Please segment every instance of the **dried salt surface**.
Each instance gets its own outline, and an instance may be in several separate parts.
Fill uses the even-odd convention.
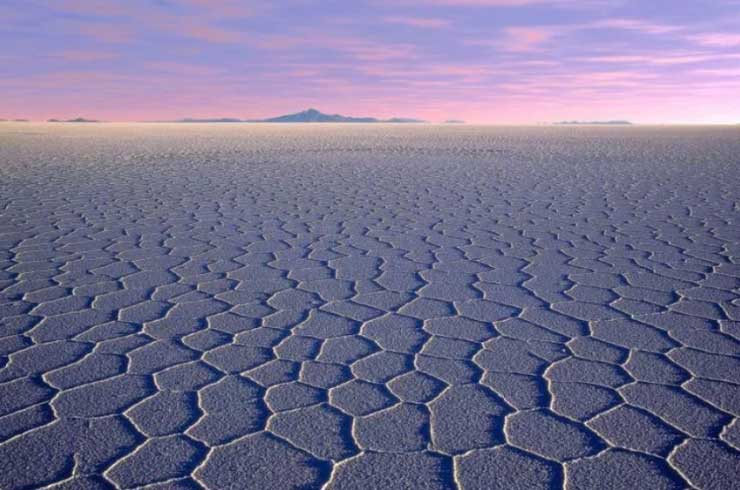
[[[569,488],[732,488],[740,471],[740,341],[738,186],[740,179],[740,131],[736,128],[515,128],[367,125],[84,125],[2,124],[0,136],[0,488],[332,488]]]

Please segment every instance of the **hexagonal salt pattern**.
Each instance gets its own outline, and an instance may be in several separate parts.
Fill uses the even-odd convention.
[[[0,134],[0,488],[302,489],[447,489],[733,488],[740,473],[740,285],[738,203],[740,136],[737,129],[510,128],[411,126],[6,125]]]

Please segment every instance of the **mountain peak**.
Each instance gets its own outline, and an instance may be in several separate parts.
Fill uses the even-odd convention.
[[[366,123],[389,122],[424,122],[416,119],[394,118],[386,120],[382,120],[372,117],[357,117],[345,116],[338,114],[326,114],[314,108],[309,108],[301,112],[261,120],[260,122],[312,122],[329,123],[333,122],[352,123]]]

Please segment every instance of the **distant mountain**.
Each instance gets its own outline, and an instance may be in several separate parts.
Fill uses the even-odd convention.
[[[632,125],[631,121],[621,120],[597,121],[572,121],[563,121],[552,123],[558,125]]]
[[[462,120],[451,119],[449,120],[444,121],[445,124],[463,124],[466,122]]]
[[[11,120],[14,122],[29,122],[29,119],[18,118]]]
[[[392,119],[382,120],[379,122],[394,123],[424,123],[427,121],[423,120],[410,118],[390,118]]]
[[[52,119],[47,120],[47,122],[60,123],[96,123],[103,122],[98,120],[88,119],[81,117],[76,117],[78,118],[66,120]]]
[[[394,123],[415,123],[426,122],[418,119],[402,118],[394,118],[383,120],[371,117],[353,117],[336,114],[325,114],[315,109],[311,108],[301,112],[260,120],[254,122],[277,123],[377,123],[381,122]]]
[[[235,118],[185,118],[169,122],[186,123],[422,123],[427,121],[409,118],[393,118],[385,120],[369,117],[353,117],[336,114],[326,114],[314,109],[308,109],[301,112],[264,119],[251,120]]]

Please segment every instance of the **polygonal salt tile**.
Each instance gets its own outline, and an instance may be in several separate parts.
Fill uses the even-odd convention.
[[[202,445],[184,436],[175,435],[167,437],[149,439],[133,453],[120,460],[106,472],[106,476],[120,487],[127,488],[133,488],[186,475],[195,469],[206,452]]]
[[[229,376],[215,384],[203,389],[200,394],[201,406],[206,414],[187,430],[187,434],[209,445],[225,444],[247,434],[254,433],[264,429],[269,413],[263,401],[260,397],[261,391],[246,379]]]
[[[291,335],[280,342],[274,349],[274,351],[279,359],[288,360],[299,362],[306,360],[310,360],[317,356],[321,348],[322,341],[314,338],[297,335]]]
[[[697,437],[716,437],[724,425],[730,421],[731,417],[708,404],[697,397],[679,388],[639,382],[622,387],[618,390],[628,403],[644,409],[692,436]]]
[[[458,339],[433,336],[425,343],[421,353],[426,355],[454,359],[470,359],[482,347],[480,344]]]
[[[16,435],[47,424],[53,421],[55,417],[53,412],[48,404],[40,404],[16,411],[0,418],[0,443]]]
[[[613,446],[659,455],[666,455],[679,442],[684,438],[682,434],[652,414],[627,405],[623,405],[607,412],[589,421],[586,425],[596,432]]]
[[[415,404],[401,403],[389,408],[375,413],[366,417],[356,418],[354,425],[354,433],[358,446],[363,449],[384,452],[406,452],[423,450],[426,446],[429,435],[429,414],[427,409]]]
[[[373,340],[385,350],[406,353],[414,353],[421,347],[429,336],[421,330],[422,324],[418,320],[394,314],[391,314],[368,322],[363,325],[361,331],[362,335]]]
[[[672,351],[667,355],[671,360],[695,376],[734,383],[740,383],[740,358],[733,356],[717,355],[694,349],[684,348],[680,348]]]
[[[329,392],[329,400],[332,405],[349,414],[355,416],[364,416],[391,406],[396,403],[396,399],[388,390],[384,385],[380,385],[358,380],[353,380],[349,382],[333,388]]]
[[[357,452],[352,435],[352,418],[327,405],[315,406],[277,414],[270,418],[268,430],[286,439],[296,446],[307,451],[318,458],[340,460],[349,457]]]
[[[527,341],[535,340],[536,341],[565,343],[569,338],[561,335],[554,331],[519,318],[511,318],[495,323],[495,330],[501,334],[516,339]]]
[[[415,363],[418,370],[437,378],[448,384],[455,385],[470,383],[476,383],[480,378],[482,374],[482,370],[472,361],[457,359],[450,359],[421,355],[415,356]]]
[[[359,360],[352,365],[352,371],[356,378],[376,383],[384,383],[401,374],[414,369],[413,364],[413,358],[407,355],[385,351],[381,351]]]
[[[740,416],[740,385],[726,382],[699,378],[693,378],[682,386],[685,390],[735,416]]]
[[[200,412],[196,394],[191,392],[160,391],[156,395],[141,402],[128,410],[126,414],[136,424],[137,428],[150,437],[170,435],[182,432],[199,418]]]
[[[98,354],[94,352],[78,362],[47,373],[44,377],[48,383],[57,388],[66,389],[88,383],[115,376],[126,372],[127,361],[123,356],[107,354]]]
[[[491,323],[515,316],[520,311],[516,308],[491,301],[485,300],[472,300],[470,301],[456,303],[456,307],[460,314],[471,319]]]
[[[129,353],[128,356],[130,361],[128,372],[134,374],[151,374],[166,368],[182,363],[194,360],[199,357],[199,353],[175,341],[159,340],[148,344]]]
[[[356,334],[359,329],[359,323],[349,319],[318,310],[312,310],[308,318],[295,329],[295,333],[299,334],[323,339],[348,335]]]
[[[604,442],[588,429],[567,419],[554,415],[549,410],[538,410],[516,413],[508,417],[506,423],[506,432],[509,443],[528,451],[550,459],[562,461],[588,456],[596,453],[605,447]]]
[[[183,364],[155,373],[154,378],[157,386],[164,390],[183,391],[197,390],[218,380],[223,374],[216,369],[202,361],[197,361]]]
[[[647,488],[659,490],[679,490],[687,486],[664,461],[647,455],[616,449],[610,449],[596,456],[566,463],[566,488],[586,488],[594,490],[627,490],[637,488]]]
[[[200,351],[205,351],[216,348],[231,342],[233,338],[229,335],[214,329],[204,329],[187,336],[182,339],[184,344],[193,349]]]
[[[371,488],[422,488],[426,490],[441,490],[451,488],[452,484],[452,470],[450,461],[439,455],[426,452],[402,453],[385,453],[365,452],[360,455],[344,462],[337,466],[332,479],[327,486],[327,490],[359,490]]]
[[[98,417],[106,415],[122,413],[128,407],[154,393],[156,389],[149,377],[125,374],[119,376],[63,391],[53,400],[52,404],[57,415],[61,417]]]
[[[463,317],[456,316],[431,319],[424,322],[424,330],[430,334],[476,342],[483,342],[497,335],[496,330],[488,323],[471,320]]]
[[[296,408],[308,406],[323,402],[326,398],[326,392],[322,390],[300,382],[290,382],[270,387],[266,393],[265,400],[271,411],[276,412],[296,409]]]
[[[209,351],[204,354],[203,360],[224,372],[229,373],[236,373],[246,371],[254,368],[267,362],[273,358],[273,353],[271,350],[258,347],[229,344]]]
[[[550,366],[545,374],[545,378],[551,381],[583,383],[588,383],[611,387],[617,387],[629,383],[632,379],[624,371],[620,366],[600,362],[574,358],[568,358]]]
[[[546,407],[549,400],[549,395],[546,383],[540,376],[498,372],[486,372],[482,378],[481,383],[489,387],[509,404],[519,410],[540,407]]]
[[[666,351],[679,345],[664,332],[649,325],[632,320],[626,319],[619,319],[608,321],[599,321],[593,322],[591,326],[594,337],[630,349],[639,349],[647,351],[660,352]]]
[[[327,389],[338,385],[352,379],[352,373],[349,367],[343,365],[326,363],[311,361],[305,361],[301,364],[300,373],[300,380],[307,384],[321,388]]]
[[[609,388],[583,383],[561,382],[549,382],[552,398],[550,408],[556,413],[563,416],[579,420],[586,420],[623,402],[617,392]]]
[[[613,364],[619,364],[625,361],[629,355],[629,351],[623,348],[601,341],[590,336],[585,337],[578,337],[571,340],[567,343],[568,348],[578,357],[590,360],[610,363]]]
[[[665,355],[635,350],[631,352],[628,361],[623,365],[628,373],[636,380],[654,383],[679,385],[690,378],[690,374],[667,357]]]
[[[400,399],[407,402],[420,403],[425,403],[431,400],[440,394],[444,389],[446,385],[441,381],[429,375],[419,371],[413,371],[397,377],[387,384],[393,394]]]
[[[343,336],[345,337],[332,338],[325,341],[316,360],[322,362],[330,363],[349,364],[365,357],[378,350],[377,345],[361,336]]]
[[[292,361],[275,359],[247,372],[241,374],[253,380],[262,386],[267,387],[296,380],[300,369],[300,364]]]
[[[400,314],[424,320],[434,318],[448,316],[457,314],[454,307],[450,302],[424,298],[417,298],[399,309]]]
[[[429,404],[431,415],[431,435],[433,447],[437,450],[447,453],[454,454],[460,453],[476,448],[488,447],[503,442],[503,418],[509,410],[507,406],[487,389],[475,384],[464,385],[451,387]]]
[[[533,456],[517,449],[506,446],[502,446],[492,449],[479,449],[455,458],[457,479],[461,487],[466,489],[507,490],[514,488],[529,489],[547,489],[559,487],[561,479],[561,470],[559,466],[551,462]]]
[[[213,450],[206,463],[195,471],[195,477],[210,488],[234,488],[235,481],[243,488],[318,488],[326,478],[330,469],[329,464],[315,458],[303,451],[296,449],[286,442],[266,433],[259,433],[244,438],[231,444],[219,447]]]

